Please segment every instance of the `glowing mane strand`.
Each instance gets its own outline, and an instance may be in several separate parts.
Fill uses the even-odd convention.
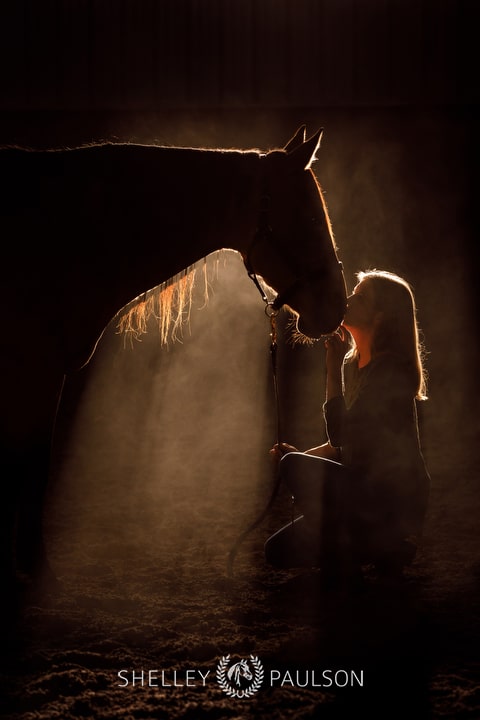
[[[158,286],[147,291],[133,300],[117,314],[117,333],[122,334],[132,342],[148,332],[148,325],[153,317],[156,322],[162,346],[181,339],[184,325],[189,322],[192,304],[194,287],[198,268],[197,264],[187,268]],[[207,267],[207,258],[204,258],[201,271],[203,276],[204,292],[204,305],[208,301],[209,289],[209,281]],[[224,251],[218,251],[214,264],[214,274],[217,270],[220,258]]]
[[[186,270],[155,288],[146,292],[134,300],[120,312],[117,327],[118,334],[123,334],[131,340],[139,340],[141,335],[146,334],[149,321],[153,317],[157,322],[161,345],[166,345],[170,340],[175,341],[179,339],[184,323],[188,321],[190,316],[193,289],[195,281],[196,267],[186,269]]]

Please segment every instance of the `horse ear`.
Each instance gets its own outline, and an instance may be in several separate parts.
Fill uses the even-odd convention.
[[[296,149],[299,146],[305,142],[306,136],[306,124],[300,126],[292,138],[288,142],[284,148],[285,152],[289,153]]]
[[[320,130],[298,147],[293,150],[290,154],[290,156],[294,162],[300,164],[303,169],[308,169],[313,161],[315,160],[315,155],[319,147],[323,133],[323,127]]]

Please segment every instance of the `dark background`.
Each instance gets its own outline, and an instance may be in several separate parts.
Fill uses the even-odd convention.
[[[478,662],[474,662],[478,632],[478,471],[480,428],[478,417],[478,288],[476,275],[478,122],[477,41],[479,4],[470,0],[111,0],[6,1],[0,13],[0,143],[42,147],[61,147],[107,140],[196,147],[272,148],[284,145],[300,124],[306,123],[308,134],[323,126],[324,136],[314,169],[323,187],[350,291],[357,271],[373,267],[397,271],[413,284],[426,348],[430,400],[420,407],[423,448],[432,476],[432,500],[419,576],[428,587],[426,616],[431,611],[435,637],[456,637],[446,650],[441,643],[436,678],[429,686],[436,717],[475,717]],[[268,450],[276,435],[268,351],[268,327],[258,295],[235,255],[219,271],[208,306],[194,313],[182,343],[161,351],[153,332],[131,350],[109,326],[90,366],[67,382],[54,454],[55,468],[46,523],[53,562],[82,613],[90,612],[87,639],[78,632],[69,600],[25,619],[30,662],[22,661],[19,673],[26,692],[15,691],[14,712],[52,713],[44,698],[69,695],[61,681],[72,667],[62,654],[89,647],[78,663],[92,672],[91,685],[100,695],[99,670],[87,658],[101,646],[97,611],[110,612],[109,622],[124,639],[123,652],[112,653],[111,671],[138,660],[120,619],[128,614],[117,595],[128,594],[129,621],[139,626],[149,618],[151,596],[132,581],[141,558],[151,558],[153,538],[157,560],[170,568],[156,594],[167,593],[180,604],[193,589],[174,580],[196,574],[197,581],[223,575],[225,551],[267,498],[270,479]],[[323,347],[290,349],[280,326],[279,366],[283,438],[303,448],[324,440],[321,410],[324,388]],[[254,647],[260,655],[293,663],[311,646],[293,642],[275,647],[271,637],[280,631],[257,613],[251,644],[221,639],[203,655],[187,643],[183,656],[165,653],[165,662],[201,660]],[[250,582],[264,581],[261,548],[267,529],[255,536],[241,567],[244,597]],[[92,702],[69,684],[72,705],[60,710],[64,719],[81,715],[74,702]],[[217,597],[204,606],[206,629],[193,638],[204,641],[221,589],[216,585]],[[162,662],[145,640],[142,655],[152,668]],[[374,643],[369,655],[393,657],[397,650]],[[225,638],[246,632],[247,619],[234,621]],[[290,717],[280,701],[265,711],[269,717]],[[105,693],[114,718],[124,701]],[[315,712],[306,701],[295,717],[316,717]],[[179,703],[169,717],[188,717],[187,707]],[[272,531],[288,509],[280,506],[271,522]],[[96,581],[110,567],[108,590]],[[288,618],[294,635],[306,620]],[[187,542],[195,545],[188,563],[185,557]],[[51,667],[60,691],[51,690]],[[131,716],[150,717],[140,706]]]
[[[472,1],[334,0],[213,0],[71,1],[8,2],[3,5],[0,50],[0,142],[38,147],[69,146],[108,139],[194,147],[272,148],[283,145],[300,124],[306,123],[309,133],[324,126],[324,140],[315,169],[324,189],[350,290],[357,270],[381,266],[405,275],[415,288],[429,357],[432,401],[442,403],[431,415],[449,425],[448,445],[453,452],[456,432],[477,433],[476,402],[478,345],[475,335],[478,300],[475,271],[478,88],[475,58],[478,3]]]

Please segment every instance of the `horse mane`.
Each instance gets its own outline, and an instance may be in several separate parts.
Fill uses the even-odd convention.
[[[140,340],[142,335],[146,334],[148,326],[152,319],[156,322],[161,346],[181,340],[184,326],[189,322],[195,283],[199,264],[202,264],[201,272],[203,277],[204,295],[204,305],[208,300],[210,281],[207,268],[207,257],[195,264],[187,268],[158,286],[143,293],[135,298],[117,313],[117,333],[123,335],[131,344],[135,340]],[[258,149],[216,148],[199,147],[193,148],[181,148],[162,145],[163,150],[189,150],[201,153],[214,153],[219,156],[232,155],[258,157],[266,153]],[[217,273],[220,258],[228,249],[221,249],[212,254],[216,256],[214,267]],[[286,154],[283,148],[270,150],[267,154],[276,153]],[[117,144],[107,142],[102,145]]]
[[[123,335],[132,343],[148,332],[148,325],[153,319],[157,325],[161,346],[181,340],[183,329],[190,319],[194,287],[199,268],[203,282],[203,295],[204,305],[208,302],[210,283],[217,272],[221,257],[227,251],[219,249],[214,255],[213,273],[209,274],[207,261],[206,257],[166,281],[135,298],[117,313],[117,333]]]
[[[208,303],[209,283],[206,257],[157,286],[146,291],[133,299],[118,311],[115,317],[117,333],[123,335],[128,342],[141,341],[141,336],[147,333],[151,320],[155,321],[162,346],[181,340],[184,327],[188,324],[192,307],[193,293],[200,265],[203,279],[204,297],[204,304]],[[72,145],[63,145],[58,147],[36,148],[27,145],[15,144],[0,145],[0,151],[22,151],[29,154],[44,153],[52,155],[57,153],[93,149],[106,146],[115,147],[120,145],[127,146],[155,147],[167,151],[192,151],[201,155],[211,153],[219,157],[238,156],[256,158],[273,155],[284,156],[286,152],[285,148],[277,147],[265,151],[257,148],[241,149],[233,147],[225,148],[175,146],[132,142],[120,142],[108,140],[102,140]],[[315,174],[311,172],[318,189],[329,231],[335,250],[336,246],[325,199]],[[311,339],[304,336],[295,329],[295,314],[292,310],[291,329],[291,337],[294,344],[302,343],[311,344]],[[223,249],[212,254],[218,257],[215,264],[217,270]],[[312,163],[317,159],[313,158]]]
[[[195,264],[187,268],[154,288],[147,291],[136,297],[117,313],[117,333],[123,335],[132,344],[134,340],[140,340],[142,335],[148,333],[148,326],[152,319],[156,322],[161,346],[181,340],[184,326],[189,323],[192,305],[193,293],[198,267],[201,263],[204,291],[204,304],[208,303],[209,283],[207,268],[207,257]],[[281,156],[286,154],[285,148],[273,148],[266,152],[253,148],[247,150],[235,148],[181,147],[161,145],[164,150],[189,150],[199,153],[214,153],[219,156],[231,155],[257,157],[275,155]],[[287,325],[291,345],[313,345],[316,341],[300,333],[296,327],[296,313],[287,307],[291,316]],[[318,180],[313,170],[312,176],[317,187],[333,246],[337,250],[326,202]],[[228,249],[221,249],[212,254],[217,256],[215,271],[217,271],[220,257]],[[91,148],[99,145],[118,145],[118,143],[105,142],[86,145]],[[316,162],[316,156],[311,163]]]

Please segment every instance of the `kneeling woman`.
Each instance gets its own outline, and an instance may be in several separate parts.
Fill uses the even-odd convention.
[[[430,480],[420,448],[416,402],[427,398],[414,296],[408,283],[397,275],[382,271],[358,273],[358,283],[349,299],[344,321],[338,331],[326,340],[327,389],[324,413],[328,442],[302,453],[284,442],[270,451],[279,462],[280,478],[292,494],[296,506],[302,515],[269,538],[265,545],[266,561],[278,567],[319,567],[329,574],[344,576],[366,564],[374,564],[381,573],[398,571],[415,556],[415,538],[421,534],[427,503]]]

